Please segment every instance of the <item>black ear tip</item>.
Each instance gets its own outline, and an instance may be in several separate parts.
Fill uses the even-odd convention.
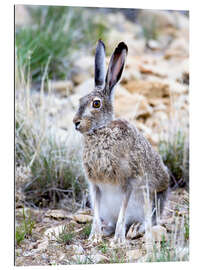
[[[128,52],[128,48],[126,44],[124,42],[120,42],[117,47],[116,50],[118,50],[120,53],[122,50],[126,50],[126,52]]]
[[[97,47],[102,46],[104,47],[105,50],[105,45],[103,41],[100,39],[99,39],[97,43]]]

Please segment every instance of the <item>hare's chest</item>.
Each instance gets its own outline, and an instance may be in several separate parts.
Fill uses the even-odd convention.
[[[83,163],[86,174],[89,180],[93,182],[113,182],[117,181],[118,163],[118,158],[114,153],[114,145],[112,142],[110,143],[104,138],[98,138],[95,140],[91,140],[86,143],[83,150]]]

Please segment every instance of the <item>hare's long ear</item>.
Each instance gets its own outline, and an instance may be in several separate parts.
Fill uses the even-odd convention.
[[[105,91],[107,95],[111,96],[112,90],[121,77],[122,72],[124,67],[125,61],[127,55],[128,49],[127,45],[123,42],[120,42],[116,48],[114,52],[111,57],[107,73],[106,78],[106,80]]]
[[[101,89],[101,91],[104,87],[105,83],[106,70],[105,59],[105,46],[104,44],[100,39],[97,44],[95,58],[95,88]]]

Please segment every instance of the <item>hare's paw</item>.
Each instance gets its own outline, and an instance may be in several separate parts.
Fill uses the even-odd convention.
[[[101,242],[102,242],[102,234],[99,232],[95,232],[91,233],[88,239],[90,241],[93,243],[97,244]]]

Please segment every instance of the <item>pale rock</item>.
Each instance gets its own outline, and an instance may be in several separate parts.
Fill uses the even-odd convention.
[[[73,85],[72,81],[68,80],[66,81],[52,81],[50,85],[52,91],[56,93],[60,93],[59,94],[64,96],[68,96],[72,93],[73,89]]]
[[[167,70],[163,68],[163,65],[158,64],[160,65],[148,64],[146,65],[140,64],[139,67],[138,66],[140,72],[145,75],[151,75],[156,76],[160,78],[167,78],[168,74],[167,76]]]
[[[160,50],[161,49],[161,45],[159,41],[151,39],[147,42],[147,46],[152,50],[157,51],[155,50]]]
[[[37,251],[35,252],[42,251],[46,250],[49,244],[48,239],[45,239],[39,243],[37,247],[38,248],[34,250]]]
[[[29,12],[26,7],[25,5],[15,5],[15,25],[17,26],[21,26],[26,25],[31,23],[31,19],[29,13]]]
[[[86,81],[87,80],[91,77],[91,74],[86,71],[81,71],[72,75],[72,79],[74,83],[74,84],[79,85]]]
[[[173,14],[176,21],[176,24],[178,28],[179,29],[183,30],[184,29],[189,31],[189,20],[187,16],[179,12],[174,12]]]
[[[82,246],[80,245],[66,245],[66,250],[71,251],[75,252],[73,253],[76,254],[80,254],[84,253],[84,250]]]
[[[89,93],[94,90],[94,82],[93,78],[90,78],[88,79],[79,85],[74,88],[74,93],[81,97],[88,94]]]
[[[77,215],[73,215],[72,218],[73,220],[80,223],[84,223],[91,222],[93,219],[93,217],[89,215],[79,214],[75,214]]]
[[[48,210],[45,215],[45,217],[48,217],[58,219],[66,219],[68,216],[67,212],[62,209],[57,209],[53,210]]]
[[[166,83],[162,83],[158,81],[147,81],[141,80],[137,81],[135,80],[125,84],[125,88],[131,93],[136,93],[144,96],[147,98],[156,98],[165,97],[169,96],[169,85]]]
[[[170,88],[171,94],[179,95],[188,94],[189,90],[189,87],[188,86],[174,81],[170,81],[169,84],[170,84]]]
[[[127,260],[130,262],[134,262],[135,261],[141,257],[143,256],[141,249],[136,249],[132,250],[128,250],[126,253]]]
[[[56,226],[48,229],[44,232],[44,236],[48,238],[50,240],[56,240],[56,239],[60,234],[64,232],[65,226],[66,225],[58,225],[60,226]]]
[[[153,240],[156,242],[160,242],[164,239],[163,238],[167,241],[168,237],[167,235],[167,231],[166,228],[160,225],[156,225],[152,227],[152,232],[151,230]]]
[[[118,117],[125,117],[130,119],[134,119],[140,117],[149,117],[152,113],[153,109],[149,106],[147,101],[145,97],[141,95],[137,94],[126,94],[120,93],[120,95],[117,94],[116,98],[115,99],[115,115]]]
[[[141,79],[141,75],[139,71],[134,68],[135,69],[131,68],[126,68],[125,71],[122,76],[121,83],[122,84],[124,84],[130,81],[135,80],[139,80]]]
[[[170,44],[169,48],[165,51],[165,56],[164,54],[165,59],[178,58],[188,58],[189,54],[189,46],[188,42],[185,38],[181,37],[179,38],[174,39],[174,41]]]
[[[137,19],[139,23],[150,31],[153,26],[157,29],[160,29],[168,27],[172,27],[176,28],[176,22],[175,22],[173,14],[167,11],[161,10],[141,10],[138,15],[138,17]]]
[[[74,63],[74,66],[79,68],[81,70],[85,70],[90,72],[91,74],[94,70],[94,56],[88,55],[84,55],[80,57],[78,58],[80,59],[76,59]]]

